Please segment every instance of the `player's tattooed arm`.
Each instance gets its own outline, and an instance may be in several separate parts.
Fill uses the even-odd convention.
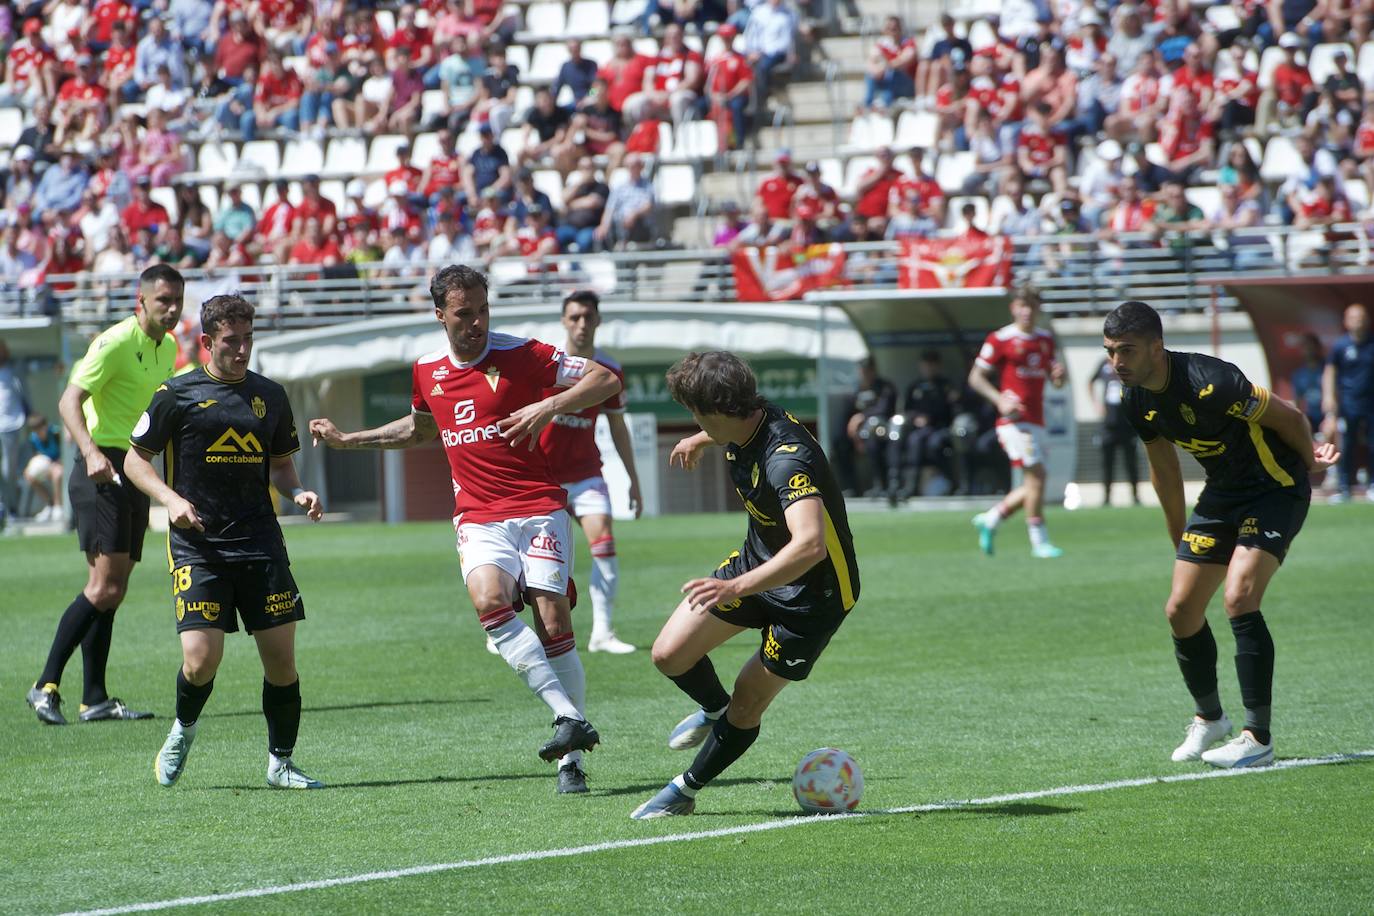
[[[404,449],[429,441],[437,437],[439,430],[434,418],[427,414],[415,412],[409,415],[382,426],[350,433],[341,432],[328,418],[311,419],[309,428],[314,444],[324,443],[328,447],[340,449]]]

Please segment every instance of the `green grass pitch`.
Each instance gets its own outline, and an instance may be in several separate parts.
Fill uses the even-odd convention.
[[[297,633],[305,710],[296,760],[330,787],[310,794],[267,791],[259,664],[247,636],[232,638],[183,780],[170,791],[155,784],[151,763],[169,724],[178,654],[158,535],[120,613],[110,667],[111,691],[160,717],[150,722],[39,727],[23,702],[61,612],[83,580],[81,557],[68,537],[0,541],[0,655],[4,784],[2,913],[46,913],[141,903],[797,818],[789,776],[803,753],[828,743],[851,751],[866,772],[864,811],[1205,770],[1168,761],[1190,712],[1161,611],[1172,561],[1159,512],[1144,510],[1052,512],[1049,525],[1066,558],[1032,561],[1019,517],[1002,530],[997,558],[981,557],[966,514],[855,514],[863,598],[806,683],[788,688],[770,710],[755,748],[700,797],[697,816],[637,824],[626,815],[690,760],[666,748],[666,732],[690,707],[641,651],[625,658],[586,654],[590,715],[605,743],[587,759],[591,796],[555,797],[555,770],[535,757],[551,716],[498,659],[489,655],[460,582],[448,525],[291,527],[286,534],[309,616]],[[475,867],[197,906],[211,912],[658,912],[663,913],[1200,912],[1236,906],[1250,912],[1370,912],[1374,883],[1374,760],[1242,776],[1150,785],[940,811],[814,822],[774,830]],[[1264,606],[1277,646],[1275,735],[1281,759],[1374,749],[1374,613],[1370,584],[1374,507],[1316,507]],[[647,648],[687,579],[708,573],[743,534],[743,514],[621,523],[620,635]],[[1233,719],[1242,713],[1230,658],[1232,639],[1216,600],[1211,616],[1220,646],[1222,696]],[[716,668],[729,678],[758,643],[749,633],[715,653]],[[64,685],[71,717],[80,695],[80,658],[73,658]],[[590,626],[586,607],[574,613],[583,636]]]

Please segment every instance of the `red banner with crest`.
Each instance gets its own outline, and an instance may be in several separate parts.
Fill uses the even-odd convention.
[[[899,287],[909,289],[924,289],[998,287],[1010,285],[1012,265],[1012,245],[1009,237],[967,233],[956,238],[907,238],[902,240],[899,267]]]
[[[799,299],[806,291],[845,284],[844,272],[846,257],[842,244],[821,244],[797,248],[789,247],[748,247],[735,251],[732,257],[738,301],[778,301]]]

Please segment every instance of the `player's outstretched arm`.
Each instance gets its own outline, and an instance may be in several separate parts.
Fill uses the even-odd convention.
[[[669,463],[670,467],[675,464],[685,470],[690,471],[695,469],[699,463],[704,450],[711,445],[717,444],[704,430],[691,436],[683,438],[674,446],[669,457]]]
[[[329,447],[339,449],[404,449],[429,441],[437,437],[439,430],[434,418],[427,414],[415,412],[383,426],[350,433],[341,432],[327,417],[309,420],[309,430],[315,445],[322,443]]]
[[[541,431],[559,414],[570,414],[601,403],[620,391],[622,386],[618,377],[604,366],[589,360],[583,375],[576,383],[542,400],[518,409],[497,424],[513,447],[528,439],[528,450],[536,448]]]
[[[735,578],[724,580],[712,578],[695,579],[684,584],[682,590],[695,608],[701,610],[794,582],[826,557],[824,503],[818,496],[794,500],[784,511],[784,519],[791,537],[787,544],[767,561]]]
[[[1171,543],[1176,546],[1183,536],[1186,520],[1186,509],[1182,473],[1176,449],[1173,443],[1162,436],[1145,444],[1150,467],[1151,481],[1164,512]]]
[[[1325,470],[1338,462],[1340,454],[1332,443],[1325,443],[1319,446],[1314,443],[1310,423],[1303,413],[1283,399],[1271,394],[1267,406],[1257,420],[1259,425],[1274,430],[1282,440],[1304,459],[1309,473]]]
[[[167,508],[169,525],[179,528],[194,528],[198,531],[205,531],[204,526],[192,504],[173,490],[165,483],[149,460],[150,455],[137,447],[131,447],[126,454],[122,471],[132,483],[152,499],[156,499]]]
[[[306,511],[308,517],[317,523],[322,517],[323,511],[322,501],[316,492],[302,488],[292,456],[271,457],[270,475],[273,486],[280,492],[289,494],[294,504]]]

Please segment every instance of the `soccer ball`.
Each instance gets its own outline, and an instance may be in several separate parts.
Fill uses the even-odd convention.
[[[794,796],[803,810],[809,813],[833,813],[853,810],[859,802],[863,791],[863,775],[858,765],[849,754],[842,750],[826,747],[809,752],[799,763],[793,777]]]

